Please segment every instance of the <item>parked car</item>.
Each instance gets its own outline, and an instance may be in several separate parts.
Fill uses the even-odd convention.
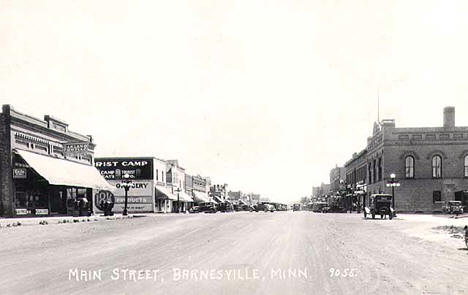
[[[374,220],[376,215],[380,215],[382,220],[387,214],[390,220],[394,217],[394,210],[392,207],[392,195],[386,194],[372,194],[369,199],[369,207],[365,207],[364,214],[364,218],[367,218],[367,215],[371,215]]]
[[[200,212],[211,213],[216,213],[218,211],[217,207],[214,203],[208,202],[204,203],[200,203],[199,205],[199,208]]]
[[[293,208],[292,206],[293,211],[300,211],[301,209],[301,204],[293,204]]]
[[[274,206],[272,204],[266,203],[259,203],[254,206],[256,212],[262,211],[266,212],[271,211],[269,212],[274,212],[276,210]]]
[[[442,210],[444,213],[453,214],[462,214],[464,210],[463,211],[463,207],[461,201],[447,201],[443,207]]]
[[[197,213],[202,212],[200,206],[193,206],[193,207],[189,209],[189,213]]]
[[[326,213],[330,211],[330,208],[326,202],[314,202],[312,206],[312,211],[315,212],[319,212]]]

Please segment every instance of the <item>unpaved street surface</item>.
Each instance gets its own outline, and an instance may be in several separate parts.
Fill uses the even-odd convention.
[[[365,220],[358,214],[321,214],[289,211],[269,213],[229,213],[182,215],[155,215],[142,218],[74,224],[50,224],[46,226],[27,226],[0,229],[0,294],[270,294],[468,294],[468,254],[461,240],[452,238],[448,233],[433,231],[428,239],[411,231],[412,226],[416,231],[430,230],[430,224],[402,217],[398,220]]]

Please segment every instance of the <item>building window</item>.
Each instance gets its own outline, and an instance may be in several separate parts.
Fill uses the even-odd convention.
[[[440,202],[441,200],[441,191],[433,191],[433,203]]]
[[[411,156],[407,156],[405,159],[405,174],[406,178],[414,178],[414,158]]]
[[[372,170],[370,162],[368,165],[368,176],[369,184],[373,183],[372,182]]]
[[[381,181],[382,179],[382,158],[379,158],[378,163],[378,180]]]
[[[158,180],[159,176],[159,172],[157,168],[156,170],[156,179],[158,182],[159,178]]]
[[[440,155],[434,155],[432,159],[432,174],[433,178],[441,178],[442,176],[442,159]]]
[[[373,181],[374,183],[377,182],[377,173],[376,164],[376,160],[373,160]]]
[[[468,177],[468,154],[466,157],[465,155],[464,162],[464,176],[467,177]]]

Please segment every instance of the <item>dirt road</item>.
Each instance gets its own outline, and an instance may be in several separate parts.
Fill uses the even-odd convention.
[[[309,212],[227,213],[168,216],[161,215],[123,220],[73,224],[60,224],[0,229],[0,294],[253,294],[468,294],[468,251],[450,245],[409,235],[401,220],[363,220],[360,214],[316,214]]]

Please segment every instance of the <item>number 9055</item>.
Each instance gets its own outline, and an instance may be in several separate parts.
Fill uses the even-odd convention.
[[[349,278],[358,276],[357,275],[357,269],[351,268],[340,269],[330,268],[329,271],[330,273],[330,277],[344,277],[342,278],[351,277]]]

